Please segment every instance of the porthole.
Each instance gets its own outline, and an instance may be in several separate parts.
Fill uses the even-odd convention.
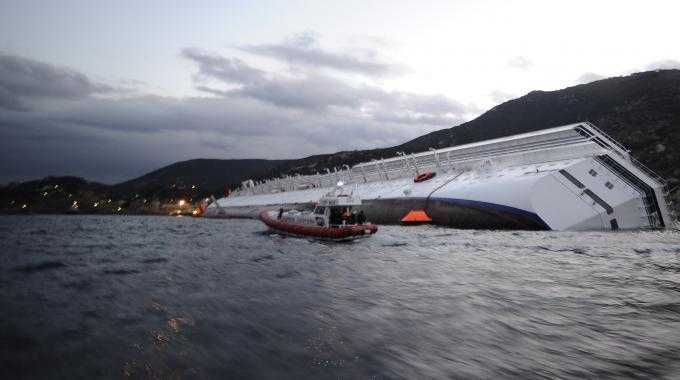
[[[592,176],[594,177],[597,176],[597,172],[593,169],[590,169],[588,173]]]

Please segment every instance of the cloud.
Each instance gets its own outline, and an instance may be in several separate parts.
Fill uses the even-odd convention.
[[[253,83],[257,83],[264,80],[264,72],[260,70],[253,68],[237,58],[227,58],[195,48],[184,48],[181,52],[182,56],[190,60],[198,65],[199,70],[197,79],[208,78],[215,78],[228,83],[241,83],[246,84]]]
[[[655,61],[643,66],[634,67],[614,75],[621,75],[625,76],[641,72],[650,71],[665,70],[680,69],[680,61],[669,59],[663,60]],[[604,79],[605,79],[613,75],[609,74],[606,76],[591,72],[586,72],[580,76],[575,80],[576,84],[585,84]]]
[[[234,93],[238,95],[250,97],[277,105],[287,107],[306,109],[321,109],[333,106],[357,108],[361,103],[360,90],[355,89],[336,79],[320,76],[312,76],[314,77],[296,78],[289,79],[280,77],[254,86],[247,86]]]
[[[382,115],[392,112],[402,114],[406,113],[417,114],[422,117],[401,118],[406,122],[411,123],[415,120],[446,120],[452,122],[460,119],[463,115],[476,112],[475,108],[447,98],[442,95],[424,95],[405,92],[389,92],[377,87],[368,85],[354,86],[333,77],[316,74],[293,76],[267,72],[255,68],[239,60],[236,66],[234,58],[229,58],[210,53],[192,54],[184,53],[185,57],[195,62],[199,70],[195,77],[199,79],[196,89],[215,95],[226,97],[247,97],[278,106],[320,112],[333,107],[349,108],[365,114],[375,110]],[[225,89],[202,85],[202,81],[209,79],[221,81],[223,85],[238,85]],[[192,52],[196,49],[184,49],[184,52]]]
[[[600,80],[606,78],[603,76],[595,73],[589,72],[583,74],[578,78],[576,79],[576,83],[579,84],[585,84]]]
[[[191,48],[186,48],[181,51],[183,56],[197,64],[198,71],[194,78],[198,81],[197,89],[214,95],[238,97],[249,97],[280,106],[305,109],[320,109],[331,106],[357,106],[357,101],[351,97],[349,86],[338,80],[330,77],[321,76],[311,77],[291,77],[269,73],[251,66],[237,58],[229,58]],[[228,85],[239,85],[231,89],[218,89],[201,84],[211,79],[216,80]]]
[[[509,67],[524,70],[529,70],[533,65],[533,63],[529,58],[521,56],[517,56],[510,59],[507,63]]]
[[[92,95],[116,90],[94,83],[76,71],[30,60],[28,66],[40,69],[27,72],[20,83],[36,83],[48,72],[57,83],[76,83],[80,85],[52,85],[46,89],[36,85],[16,96],[18,86],[0,86],[0,102],[5,105],[0,111],[0,183],[12,180],[22,180],[50,175],[76,175],[105,182],[123,181],[176,161],[195,158],[294,158],[343,150],[364,149],[396,145],[426,133],[463,122],[478,112],[477,108],[437,94],[421,94],[399,91],[389,91],[373,85],[352,83],[311,70],[276,71],[260,69],[239,58],[225,56],[189,47],[180,54],[195,66],[194,86],[208,96],[178,98],[146,95],[136,92],[120,97]],[[20,108],[35,98],[44,99],[48,106]],[[74,100],[62,103],[57,93]],[[52,102],[60,102],[58,107],[49,106]]]
[[[463,117],[439,115],[418,114],[409,112],[387,112],[389,113],[376,112],[373,118],[377,121],[389,123],[408,124],[420,125],[447,126],[453,126],[466,120]]]
[[[0,53],[0,108],[18,111],[25,111],[31,108],[31,103],[36,100],[55,99],[81,99],[93,94],[110,92],[114,90],[109,86],[93,82],[86,76],[73,70],[17,56]]]
[[[0,183],[12,180],[22,180],[50,175],[71,174],[106,182],[122,181],[176,161],[194,158],[295,158],[313,154],[395,145],[441,127],[420,121],[391,118],[391,114],[366,116],[348,109],[332,112],[302,112],[247,98],[232,97],[220,98],[190,98],[178,99],[147,96],[138,98],[106,99],[90,98],[79,102],[71,107],[59,110],[0,113]]]
[[[359,52],[364,53],[363,57],[350,54],[332,52],[321,48],[315,35],[311,33],[302,33],[277,44],[250,45],[241,47],[243,51],[284,61],[296,65],[318,68],[327,68],[343,72],[354,73],[376,77],[391,75],[396,75],[406,71],[403,66],[387,63],[375,59],[376,52],[369,49],[355,49],[355,53]]]
[[[0,85],[0,109],[6,109],[18,111],[24,111],[29,108],[23,103],[19,97],[12,93],[9,89],[5,88]]]
[[[517,98],[517,96],[513,94],[505,92],[499,90],[495,90],[489,94],[494,103],[498,104]]]
[[[662,60],[650,63],[645,68],[645,70],[661,70],[676,69],[680,69],[680,62],[675,60],[669,59],[665,60]]]

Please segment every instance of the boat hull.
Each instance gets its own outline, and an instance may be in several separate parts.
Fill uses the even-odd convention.
[[[326,227],[303,224],[279,220],[273,217],[269,211],[261,211],[258,216],[260,220],[272,230],[289,235],[303,237],[308,237],[318,239],[338,241],[347,241],[369,236],[377,232],[378,228],[373,224],[355,225],[332,227]]]

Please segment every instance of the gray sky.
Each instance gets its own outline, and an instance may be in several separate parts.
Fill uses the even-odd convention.
[[[342,150],[390,146],[438,129],[450,127],[477,116],[490,107],[533,90],[553,90],[606,77],[659,68],[680,68],[679,22],[680,5],[673,1],[417,1],[348,1],[338,2],[258,1],[63,1],[0,0],[0,183],[68,173],[110,183],[125,180],[175,161],[193,158],[290,158]]]

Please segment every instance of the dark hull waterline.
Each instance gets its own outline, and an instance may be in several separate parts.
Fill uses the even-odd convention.
[[[357,206],[357,210],[363,210],[368,220],[374,223],[393,225],[401,224],[401,220],[410,210],[423,210],[433,219],[430,224],[457,228],[474,229],[509,229],[532,230],[547,230],[551,229],[535,214],[520,209],[489,203],[455,199],[398,198],[400,199],[382,199],[364,200],[364,204]],[[217,217],[230,218],[248,218],[257,219],[262,210],[277,210],[281,205],[266,207],[233,207],[223,208],[223,213]],[[284,208],[299,209],[312,209],[315,204],[297,204],[283,205]]]

